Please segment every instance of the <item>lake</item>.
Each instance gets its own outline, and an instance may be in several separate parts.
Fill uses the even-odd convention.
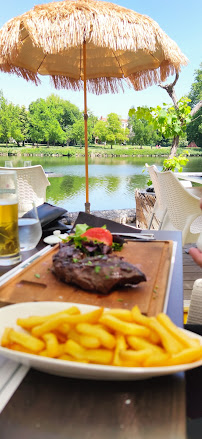
[[[154,164],[161,170],[164,158],[146,157],[122,158],[118,157],[108,158],[89,158],[89,196],[91,207],[91,211],[98,210],[125,209],[131,209],[135,208],[135,188],[146,188],[148,177],[147,171],[143,172],[145,163]],[[24,160],[31,160],[31,165],[41,164],[46,172],[61,173],[64,177],[53,177],[49,178],[51,185],[47,189],[47,201],[51,203],[65,208],[70,212],[76,212],[84,209],[85,197],[85,174],[84,157],[73,158],[63,157],[4,157],[0,156],[0,166],[4,166],[6,160],[11,159],[14,166],[23,166]],[[183,171],[200,172],[202,168],[202,157],[191,157]]]

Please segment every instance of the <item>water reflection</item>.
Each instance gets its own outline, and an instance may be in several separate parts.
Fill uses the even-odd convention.
[[[164,158],[145,157],[137,158],[133,157],[121,158],[116,157],[104,158],[89,158],[89,195],[91,206],[91,210],[101,210],[116,209],[135,208],[135,188],[145,188],[148,180],[148,173],[143,171],[145,163],[154,164],[161,170]],[[51,185],[47,189],[47,201],[53,204],[61,206],[65,208],[70,212],[84,210],[85,196],[85,174],[84,157],[71,158],[67,157],[31,157],[32,165],[41,164],[46,172],[62,173],[65,177],[49,178]],[[200,171],[202,164],[202,157],[191,157],[185,171]],[[13,158],[12,159],[14,167],[19,166],[23,166],[24,158]],[[3,160],[0,156],[0,166],[4,166],[5,156]]]

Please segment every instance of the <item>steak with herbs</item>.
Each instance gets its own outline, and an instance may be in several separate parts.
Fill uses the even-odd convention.
[[[135,266],[127,262],[122,258],[116,255],[110,254],[86,257],[80,250],[73,245],[64,244],[60,244],[60,249],[53,257],[53,266],[52,271],[58,278],[66,283],[77,285],[83,289],[88,291],[107,295],[113,288],[123,286],[127,284],[133,285],[141,282],[146,281],[146,276]]]

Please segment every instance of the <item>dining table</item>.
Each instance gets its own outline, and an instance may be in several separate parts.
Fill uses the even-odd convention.
[[[201,185],[202,183],[202,172],[174,172],[174,175],[181,180],[181,179],[187,181]]]
[[[24,374],[2,410],[0,416],[0,439],[50,439],[55,438],[64,439],[174,439],[199,438],[202,413],[201,390],[202,367],[199,368],[169,375],[138,380],[134,379],[126,380],[116,379],[87,379],[80,376],[75,378],[56,375],[31,368],[25,368]],[[181,232],[175,231],[152,231],[157,240],[170,240],[176,243],[176,251],[171,278],[166,312],[176,325],[183,328],[183,272]],[[24,260],[46,246],[41,242],[36,249],[23,254]],[[5,267],[0,267],[0,276],[6,272]],[[193,428],[196,436],[191,436]],[[131,228],[131,232],[136,231]],[[9,386],[9,382],[5,385]]]

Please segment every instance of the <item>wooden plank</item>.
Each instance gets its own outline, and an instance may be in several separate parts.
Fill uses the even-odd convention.
[[[58,246],[54,247],[47,253],[40,258],[36,260],[29,266],[1,287],[0,292],[0,302],[15,303],[30,301],[64,301],[88,304],[113,308],[119,307],[129,309],[137,304],[142,312],[148,315],[155,315],[162,310],[166,291],[167,281],[169,273],[172,251],[172,241],[156,241],[154,242],[129,242],[125,244],[123,250],[117,254],[136,266],[146,274],[147,281],[131,287],[127,286],[114,291],[107,295],[96,294],[87,292],[74,285],[66,284],[58,280],[51,270],[52,264],[52,255],[58,251]]]

